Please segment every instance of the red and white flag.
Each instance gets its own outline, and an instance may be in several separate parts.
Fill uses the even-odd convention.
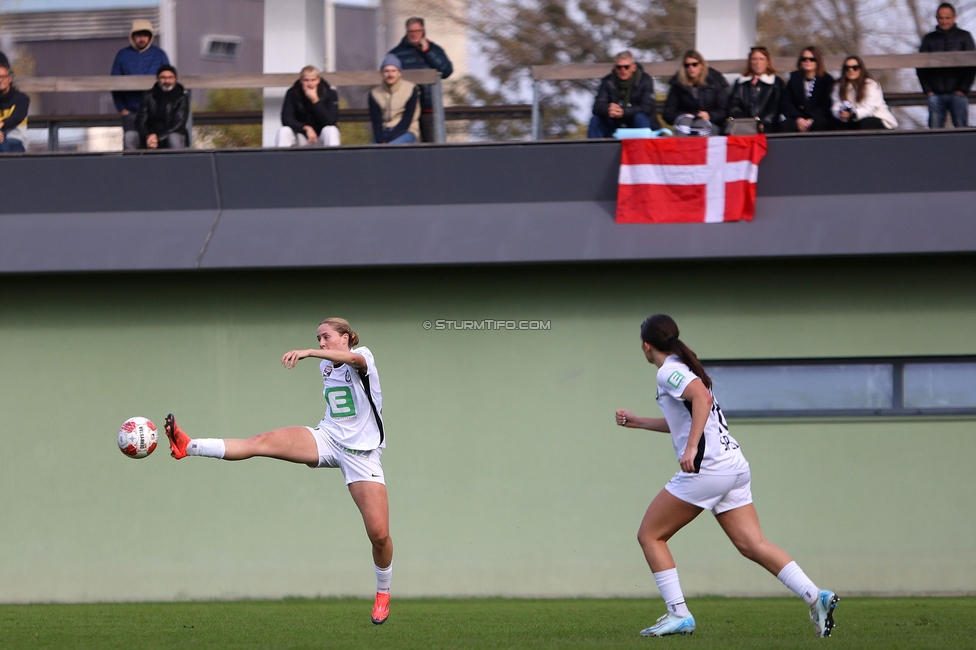
[[[761,134],[746,136],[682,138],[623,139],[616,214],[616,223],[652,223],[750,221],[754,217],[758,166],[767,151],[767,138]]]

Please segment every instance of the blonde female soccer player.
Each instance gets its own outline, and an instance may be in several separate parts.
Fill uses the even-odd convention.
[[[833,612],[839,599],[833,591],[819,590],[788,554],[764,537],[752,499],[750,469],[735,439],[731,435],[721,409],[711,394],[711,381],[695,354],[680,340],[678,327],[671,317],[659,314],[646,318],[641,327],[642,348],[647,361],[657,366],[657,400],[665,418],[638,417],[628,410],[616,410],[616,423],[621,426],[670,433],[680,469],[649,505],[639,529],[638,540],[668,609],[667,613],[641,632],[642,637],[694,633],[696,623],[685,602],[674,561],[667,545],[669,539],[706,509],[710,510],[737,549],[746,557],[760,564],[807,602],[818,637],[828,637],[834,625]]]
[[[379,376],[372,352],[366,347],[356,347],[360,340],[345,319],[328,317],[317,328],[318,349],[292,350],[283,355],[281,362],[288,369],[294,368],[301,359],[312,357],[321,359],[320,367],[324,385],[324,395],[327,404],[324,417],[316,427],[294,426],[281,428],[246,439],[191,439],[177,425],[172,413],[167,417],[165,426],[173,458],[180,459],[188,456],[205,456],[229,460],[242,460],[254,457],[269,457],[319,468],[340,468],[352,497],[361,512],[372,548],[377,584],[377,591],[371,617],[374,624],[382,624],[388,619],[392,570],[393,544],[389,534],[389,509],[383,469],[380,460],[385,441],[382,419],[382,396]]]

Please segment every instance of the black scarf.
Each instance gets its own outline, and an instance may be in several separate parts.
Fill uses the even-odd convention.
[[[638,67],[634,72],[629,79],[625,81],[620,79],[615,72],[614,79],[618,97],[626,106],[631,105],[631,95],[639,80],[641,71]]]

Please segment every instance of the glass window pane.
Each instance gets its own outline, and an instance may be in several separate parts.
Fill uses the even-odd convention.
[[[705,368],[713,380],[715,397],[725,411],[875,409],[891,409],[893,402],[893,367],[889,364],[860,364],[850,365],[713,366]]]
[[[906,364],[904,370],[904,399],[906,408],[976,408],[976,363],[920,363],[918,364]]]

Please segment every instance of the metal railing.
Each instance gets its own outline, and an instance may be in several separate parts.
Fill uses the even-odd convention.
[[[144,91],[150,89],[157,80],[151,75],[109,75],[100,76],[25,77],[17,80],[17,86],[22,92],[35,93],[134,91]],[[249,75],[188,75],[180,77],[179,82],[191,93],[196,90],[288,88],[294,84],[299,75],[294,73],[273,73]],[[432,102],[435,142],[446,142],[445,108],[443,100],[443,89],[440,72],[432,69],[403,70],[403,78],[416,84],[432,86]],[[383,82],[379,71],[322,72],[322,76],[332,87],[373,86]],[[52,150],[57,150],[58,138],[55,130]],[[188,128],[192,127],[194,118],[191,111]],[[49,133],[49,146],[53,138]],[[38,121],[36,117],[31,116],[30,120]]]
[[[121,122],[117,114],[29,115],[29,129],[48,129],[48,150],[54,152],[59,150],[59,130],[63,128],[79,128],[111,126],[120,126]],[[444,121],[512,119],[530,119],[532,107],[528,104],[496,106],[449,106],[444,109]],[[195,111],[192,126],[257,125],[263,122],[263,111]],[[367,123],[370,119],[368,108],[339,109],[339,123]]]
[[[532,66],[533,92],[532,117],[532,138],[536,140],[543,139],[541,114],[542,83],[548,81],[581,81],[601,78],[609,74],[612,68],[612,63],[600,64],[552,65]],[[887,70],[929,68],[976,67],[976,51],[960,52],[941,52],[888,55],[866,55],[860,56],[869,70]],[[645,72],[653,77],[670,77],[677,71],[678,61],[640,63]],[[725,74],[742,73],[749,61],[736,59],[708,61],[709,67]],[[899,106],[924,104],[925,95],[920,92],[886,95],[889,104]],[[781,71],[795,70],[796,59],[792,57],[774,57],[772,63],[774,68]],[[824,56],[826,67],[831,70],[839,70],[848,56]]]

